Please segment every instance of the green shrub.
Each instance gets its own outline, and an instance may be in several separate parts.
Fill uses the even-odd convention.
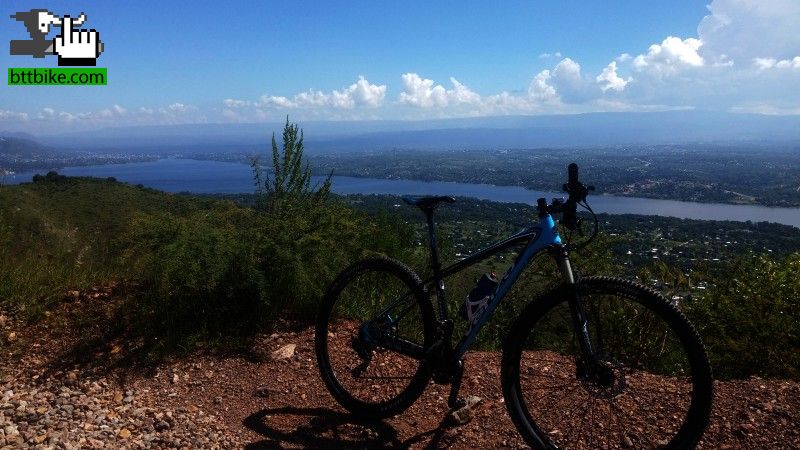
[[[196,334],[228,332],[237,328],[243,331],[251,330],[263,317],[269,302],[265,288],[267,273],[261,271],[257,260],[256,241],[252,235],[253,212],[230,206],[222,206],[206,211],[197,212],[184,217],[167,214],[134,214],[129,232],[119,241],[126,249],[124,253],[135,274],[144,284],[139,306],[142,316],[152,318],[150,325],[174,337]]]
[[[800,298],[800,253],[796,253],[781,260],[774,260],[764,254],[732,261],[724,272],[716,277],[714,286],[705,295],[692,301],[687,310],[695,324],[700,330],[709,352],[716,375],[722,378],[736,378],[757,375],[768,377],[800,377],[800,310],[797,303]]]

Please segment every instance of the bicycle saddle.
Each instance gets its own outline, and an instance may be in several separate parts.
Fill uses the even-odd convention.
[[[440,203],[452,203],[456,201],[455,197],[447,196],[404,196],[402,198],[405,203],[411,205],[416,206],[423,210],[432,210],[439,206]]]

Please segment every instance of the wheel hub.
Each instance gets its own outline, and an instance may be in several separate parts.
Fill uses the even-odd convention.
[[[624,367],[619,361],[607,355],[598,355],[595,363],[591,364],[578,364],[578,377],[584,389],[596,398],[611,399],[616,397],[624,392],[626,385]]]

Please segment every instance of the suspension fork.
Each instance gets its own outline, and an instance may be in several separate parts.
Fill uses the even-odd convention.
[[[589,368],[594,367],[596,362],[596,355],[589,332],[588,325],[588,319],[582,303],[575,273],[573,272],[566,246],[562,246],[555,252],[555,258],[565,284],[569,287],[568,292],[569,297],[568,302],[573,323],[574,330],[580,345],[583,362],[587,364]]]

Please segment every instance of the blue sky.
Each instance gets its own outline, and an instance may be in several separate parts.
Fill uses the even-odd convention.
[[[28,37],[23,25],[7,17],[18,11],[45,7],[57,15],[87,13],[86,28],[97,28],[106,48],[97,65],[109,69],[108,87],[29,87],[0,85],[0,130],[59,130],[156,123],[275,121],[287,114],[296,119],[416,119],[486,115],[572,113],[592,111],[643,111],[688,108],[779,114],[800,114],[800,3],[796,0],[716,0],[709,2],[622,1],[480,2],[453,1],[419,2],[210,2],[4,1],[0,6],[0,42]],[[54,57],[38,60],[0,52],[3,67],[54,67]]]

